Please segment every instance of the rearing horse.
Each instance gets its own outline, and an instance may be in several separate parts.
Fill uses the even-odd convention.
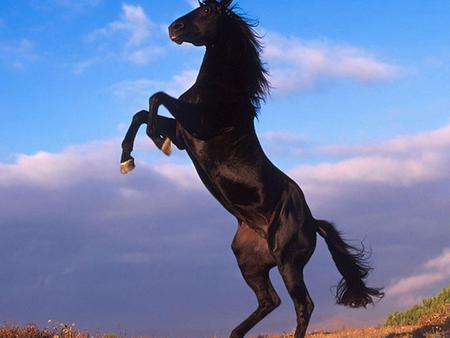
[[[258,308],[231,332],[230,338],[242,337],[281,303],[269,279],[269,271],[276,266],[283,279],[295,307],[297,322],[295,338],[304,337],[314,306],[304,283],[303,270],[315,249],[317,233],[324,238],[339,271],[343,277],[337,286],[336,303],[355,308],[364,307],[383,295],[380,289],[367,287],[364,281],[370,269],[363,252],[345,243],[340,234],[330,222],[314,219],[298,185],[270,162],[259,143],[254,126],[254,121],[260,106],[269,89],[266,70],[260,59],[261,45],[252,25],[230,7],[232,0],[206,0],[199,3],[199,8],[176,20],[169,27],[170,39],[179,44],[186,42],[198,46],[206,46],[206,53],[198,76],[194,85],[177,99],[162,92],[155,93],[149,100],[149,111],[140,111],[134,117],[122,145],[121,173],[127,173],[134,168],[134,159],[130,156],[136,134],[141,124],[147,124],[147,134],[164,153],[170,154],[172,141],[180,150],[186,150],[204,184],[214,197],[237,219],[238,229],[232,243],[232,248],[245,281],[255,293],[258,301]],[[161,104],[168,109],[174,119],[156,115]]]

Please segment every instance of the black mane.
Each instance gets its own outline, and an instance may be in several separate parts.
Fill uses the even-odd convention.
[[[260,57],[263,47],[261,41],[261,36],[254,30],[258,23],[236,12],[236,5],[223,11],[223,23],[221,29],[221,41],[223,57],[232,66],[228,69],[233,77],[234,92],[244,96],[251,104],[253,108],[251,113],[252,117],[256,117],[261,105],[261,101],[264,101],[270,90],[270,85],[267,78],[268,72]],[[214,3],[218,3],[214,0],[206,0],[203,4]]]
[[[257,25],[257,23],[237,14],[231,9],[228,13],[229,17],[238,24],[240,30],[247,41],[247,47],[246,52],[250,62],[247,66],[249,66],[249,72],[247,75],[248,94],[251,102],[255,109],[255,112],[258,112],[260,108],[260,102],[265,100],[265,97],[269,94],[270,88],[269,82],[267,78],[268,72],[264,64],[261,60],[260,56],[263,47],[261,41],[261,37],[254,29]]]

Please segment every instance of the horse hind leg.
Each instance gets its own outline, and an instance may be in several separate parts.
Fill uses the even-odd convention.
[[[307,328],[314,308],[314,305],[306,287],[303,276],[303,270],[315,250],[317,234],[315,224],[309,219],[308,214],[297,212],[301,209],[296,202],[286,201],[286,206],[278,219],[272,224],[269,232],[270,236],[269,240],[278,268],[288,292],[293,302],[296,314],[297,325],[294,338],[301,338],[305,337]]]
[[[307,328],[314,308],[314,305],[306,287],[303,276],[303,270],[310,258],[315,248],[316,239],[316,235],[312,227],[307,224],[299,229],[299,237],[288,242],[289,244],[279,252],[283,256],[276,255],[278,268],[291,298],[294,304],[297,321],[297,325],[294,338],[301,338],[305,337]]]
[[[301,338],[305,337],[307,328],[314,308],[313,302],[309,294],[303,279],[303,267],[300,268],[296,265],[290,263],[286,263],[278,268],[289,293],[289,294],[293,301],[296,313],[297,321],[297,325],[294,337],[297,338]]]
[[[258,303],[257,309],[231,332],[230,338],[241,338],[272,311],[280,305],[281,301],[273,287],[269,275],[270,269],[276,265],[274,260],[270,253],[266,240],[261,237],[253,230],[244,224],[240,224],[238,231],[233,241],[232,248],[238,262],[240,269],[245,280],[249,286],[255,293]]]

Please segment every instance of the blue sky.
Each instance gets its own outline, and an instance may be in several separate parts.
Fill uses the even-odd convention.
[[[45,323],[49,318],[79,323],[82,328],[115,330],[120,323],[130,332],[186,337],[223,335],[253,308],[253,296],[241,279],[229,248],[235,223],[201,187],[185,154],[177,152],[167,160],[141,135],[137,148],[138,169],[128,177],[118,176],[119,144],[133,113],[146,107],[148,96],[161,89],[177,96],[193,82],[204,49],[174,44],[167,37],[167,24],[192,9],[192,1],[36,0],[3,0],[0,4],[0,192],[1,256],[7,276],[0,277],[0,319]],[[333,306],[329,288],[338,279],[324,246],[319,246],[311,263],[309,280],[317,306],[312,325],[320,327],[380,320],[386,311],[406,306],[425,295],[431,294],[450,282],[449,227],[450,105],[450,37],[448,33],[449,1],[330,1],[266,1],[242,0],[237,2],[247,15],[258,20],[265,47],[263,57],[271,71],[272,95],[262,108],[257,127],[263,146],[272,160],[301,184],[316,216],[335,220],[351,238],[365,238],[374,251],[376,269],[372,280],[387,286],[393,294],[375,309],[355,313]],[[253,332],[279,332],[293,327],[293,312],[286,297],[282,307]],[[187,280],[181,291],[176,288],[179,278]],[[215,244],[223,251],[213,253]]]
[[[143,79],[166,82],[184,71],[198,69],[202,51],[192,47],[180,48],[167,40],[166,25],[191,8],[188,2],[176,1],[165,4],[155,1],[128,4],[140,6],[148,21],[142,29],[146,30],[144,37],[134,45],[130,44],[133,26],[113,30],[107,26],[116,23],[127,25],[134,17],[124,18],[123,2],[47,0],[43,1],[3,1],[1,5],[1,77],[8,79],[1,84],[2,133],[7,141],[2,143],[1,154],[11,160],[11,154],[41,150],[61,150],[64,145],[118,136],[117,124],[127,124],[131,112],[146,105],[144,101],[130,98],[138,93],[128,92],[126,97],[116,97],[113,89],[118,83]],[[315,74],[312,87],[291,91],[288,95],[274,89],[272,98],[263,110],[258,128],[262,132],[274,129],[299,133],[319,143],[355,142],[375,140],[397,134],[433,129],[448,122],[448,103],[445,99],[449,86],[447,79],[450,38],[446,33],[449,5],[443,1],[432,1],[425,6],[419,1],[364,4],[358,1],[330,4],[323,2],[296,4],[284,2],[276,4],[247,1],[239,4],[249,15],[259,19],[261,31],[293,38],[313,48],[337,49],[356,48],[370,60],[399,68],[384,77],[357,81],[348,74],[330,75],[331,69]],[[139,60],[130,55],[137,52],[148,54]],[[14,137],[20,129],[27,137]],[[147,85],[148,95],[157,87]],[[180,93],[184,88],[179,85],[174,91]]]

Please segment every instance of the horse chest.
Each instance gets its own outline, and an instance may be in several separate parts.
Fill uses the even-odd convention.
[[[261,191],[261,187],[256,184],[250,170],[234,168],[230,168],[229,166],[208,161],[202,162],[202,157],[195,157],[190,154],[198,174],[204,184],[215,198],[229,211],[238,218],[254,224],[267,223],[266,219],[259,211],[263,201]]]

